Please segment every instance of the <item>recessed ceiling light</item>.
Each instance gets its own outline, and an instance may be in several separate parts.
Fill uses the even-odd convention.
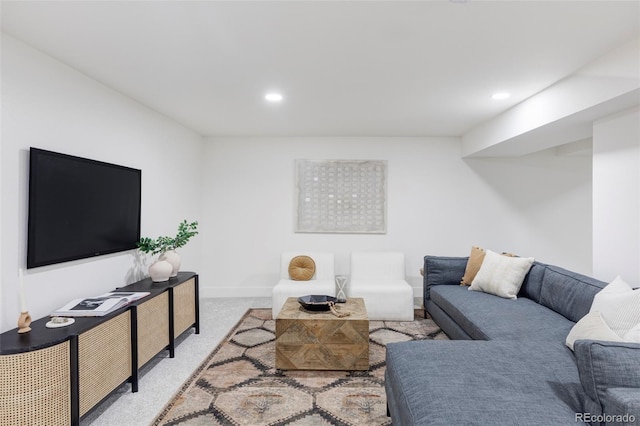
[[[506,99],[510,97],[510,93],[504,92],[497,92],[492,95],[492,99],[497,100],[502,100]]]
[[[270,102],[279,102],[283,100],[283,95],[279,93],[271,92],[273,93],[268,93],[265,95],[265,99]]]

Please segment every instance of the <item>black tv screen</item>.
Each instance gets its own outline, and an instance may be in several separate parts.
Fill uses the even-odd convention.
[[[30,148],[27,268],[31,268],[133,249],[140,237],[141,189],[141,170],[39,149]]]

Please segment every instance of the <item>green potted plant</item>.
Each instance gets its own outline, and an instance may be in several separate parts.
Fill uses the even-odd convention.
[[[195,221],[190,223],[185,220],[179,224],[177,234],[174,238],[167,237],[163,240],[166,244],[162,253],[159,258],[160,260],[164,260],[168,262],[172,265],[172,270],[171,277],[175,277],[180,269],[181,262],[181,258],[175,249],[185,246],[192,237],[198,234],[197,227],[199,222]]]
[[[166,236],[162,236],[155,239],[152,239],[148,237],[144,237],[139,240],[137,244],[139,250],[145,253],[153,255],[160,254],[168,250],[173,249],[173,242],[171,238]]]
[[[149,267],[149,272],[153,282],[158,282],[166,281],[171,277],[175,277],[179,270],[181,262],[180,256],[175,250],[186,245],[191,238],[198,234],[197,228],[199,223],[196,221],[190,223],[185,219],[178,225],[178,231],[175,237],[161,236],[154,239],[147,237],[141,238],[137,245],[140,251],[153,255],[160,254],[159,259]]]

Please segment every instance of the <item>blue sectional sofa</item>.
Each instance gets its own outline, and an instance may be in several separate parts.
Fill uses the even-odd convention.
[[[385,381],[388,409],[394,426],[425,425],[554,425],[597,424],[640,425],[640,344],[578,340],[573,353],[565,344],[566,337],[575,323],[589,312],[594,295],[604,287],[606,283],[554,266],[535,262],[525,278],[516,300],[506,299],[459,286],[468,258],[426,256],[424,264],[424,302],[427,312],[452,340],[446,341],[428,340],[389,344],[387,350]]]

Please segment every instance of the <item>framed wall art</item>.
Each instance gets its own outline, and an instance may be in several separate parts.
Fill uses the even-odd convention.
[[[302,233],[386,233],[387,162],[383,160],[295,160],[297,212],[295,231]]]

